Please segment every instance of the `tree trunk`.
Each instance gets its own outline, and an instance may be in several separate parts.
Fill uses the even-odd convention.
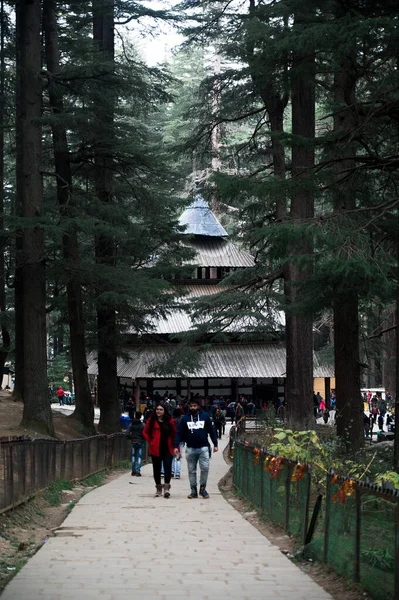
[[[399,331],[398,327],[399,321],[399,214],[398,217],[397,240],[396,255],[397,253],[397,275],[396,298],[396,331],[395,329],[396,337],[396,377],[395,394],[394,398],[395,402],[395,423],[394,446],[394,454],[393,467],[397,474],[399,471],[399,392],[399,359],[398,361],[399,353]]]
[[[337,409],[337,435],[343,439],[348,450],[354,452],[361,448],[364,442],[363,417],[363,406],[360,390],[360,365],[359,332],[358,297],[350,282],[341,281],[336,287],[333,307],[334,315],[334,345]],[[356,81],[355,62],[354,56],[347,56],[342,61],[334,77],[334,96],[336,108],[334,119],[334,131],[340,137],[335,144],[335,156],[341,159],[356,154],[353,145],[348,140],[348,134],[352,132],[355,126],[353,113],[349,107],[354,105]],[[335,212],[342,213],[356,208],[356,197],[353,178],[348,175],[354,166],[353,159],[338,160],[335,167]]]
[[[286,376],[287,420],[290,427],[297,429],[309,429],[314,428],[313,403],[313,317],[298,313],[302,310],[301,304],[305,301],[304,292],[306,281],[311,273],[311,267],[298,264],[295,258],[302,254],[309,262],[312,251],[312,244],[304,232],[302,242],[298,242],[291,252],[292,259],[286,270],[285,287],[288,310],[286,314],[286,332],[287,366]],[[303,221],[309,221],[314,215],[314,201],[311,178],[311,171],[314,165],[315,111],[315,60],[312,54],[303,55],[298,50],[293,58],[292,81],[292,132],[293,136],[292,159],[292,178],[296,182],[291,202],[290,220],[300,226]],[[301,25],[301,15],[297,15],[295,21],[297,25]]]
[[[24,391],[24,337],[23,314],[23,234],[20,226],[17,226],[15,238],[15,261],[14,284],[14,301],[15,321],[14,325],[15,367],[15,380],[13,394],[14,401],[23,401]],[[19,117],[23,111],[22,107],[21,86],[17,76],[16,87],[16,189],[15,212],[14,216],[18,219],[22,219],[22,195],[20,192],[19,182],[23,181],[22,156],[23,143],[22,136],[22,121]],[[21,51],[21,44],[17,42],[16,49],[16,72],[20,77],[22,72]]]
[[[119,418],[120,414],[117,377],[117,335],[116,312],[109,300],[104,301],[100,299],[97,306],[98,348],[98,400],[100,408],[100,418],[98,430],[104,433],[112,433],[120,430]],[[101,205],[113,204],[113,188],[112,165],[112,134],[114,123],[114,98],[112,90],[108,90],[102,97],[96,94],[96,115],[100,125],[100,136],[104,138],[104,131],[107,130],[107,140],[102,140],[102,147],[107,146],[108,152],[101,156],[97,156],[95,160],[95,181],[96,193]],[[95,47],[111,65],[114,60],[114,0],[93,0],[93,35]],[[114,239],[110,236],[102,234],[97,236],[95,245],[96,259],[98,266],[104,265],[105,269],[115,266],[115,255],[116,251]],[[104,282],[101,292],[111,291],[109,282]]]
[[[51,407],[48,396],[47,376],[46,333],[45,247],[43,229],[37,221],[41,218],[43,203],[43,192],[41,154],[41,115],[42,105],[41,58],[41,0],[18,0],[16,4],[17,26],[17,41],[21,70],[18,74],[19,118],[21,122],[21,145],[17,157],[22,162],[17,167],[17,194],[21,197],[22,212],[25,222],[23,226],[23,314],[24,340],[24,405],[22,425],[52,435],[54,434]]]
[[[5,103],[5,79],[6,71],[4,51],[5,51],[4,1],[1,0],[0,7],[0,24],[1,28],[0,39],[0,314],[1,324],[2,344],[0,348],[0,386],[1,388],[5,362],[8,356],[11,341],[9,332],[4,322],[6,310],[6,289],[5,266],[5,257],[6,237],[4,233],[4,154],[5,150],[4,145]]]
[[[392,398],[396,398],[396,329],[393,329],[383,334],[383,343],[384,347],[383,362],[383,386],[387,392],[391,392]],[[396,314],[394,307],[390,306],[385,312],[386,318],[382,327],[386,328],[395,327],[396,322],[395,319]]]
[[[70,165],[68,158],[68,141],[65,127],[57,117],[63,114],[64,110],[62,93],[57,86],[56,78],[60,71],[57,35],[56,0],[44,0],[43,7],[43,23],[45,35],[45,44],[47,68],[50,80],[48,91],[51,111],[56,118],[52,123],[52,130],[55,168],[57,179],[57,196],[61,218],[70,221],[69,231],[63,234],[63,254],[67,277],[67,299],[72,367],[75,390],[75,409],[73,415],[82,425],[87,433],[94,434],[94,409],[91,397],[88,375],[88,367],[86,358],[85,329],[80,278],[80,265],[78,241],[75,223],[75,205],[72,190],[72,177]]]

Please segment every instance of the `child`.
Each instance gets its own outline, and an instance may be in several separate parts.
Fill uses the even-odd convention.
[[[144,439],[143,434],[144,426],[141,420],[141,414],[139,411],[135,413],[135,417],[132,421],[127,433],[127,437],[131,440],[132,448],[132,471],[131,475],[141,477],[141,472],[142,456],[144,444]]]

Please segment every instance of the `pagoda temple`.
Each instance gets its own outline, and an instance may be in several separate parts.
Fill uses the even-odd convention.
[[[233,271],[254,266],[254,257],[229,240],[228,234],[201,195],[197,194],[192,203],[181,215],[179,222],[184,228],[184,243],[194,251],[192,278],[173,282],[185,292],[183,307],[171,311],[166,318],[161,318],[155,323],[150,335],[139,340],[136,334],[127,337],[126,355],[130,358],[118,360],[118,376],[121,385],[134,390],[137,398],[142,391],[148,397],[158,392],[162,396],[168,392],[184,397],[190,394],[205,398],[222,395],[226,400],[236,400],[240,394],[252,397],[257,405],[284,399],[286,363],[286,353],[284,345],[281,341],[240,342],[235,335],[230,343],[215,343],[201,354],[200,364],[192,371],[184,372],[184,376],[162,377],[160,366],[176,348],[175,337],[194,328],[190,311],[185,308],[190,300],[219,293],[224,289],[219,284]],[[315,378],[329,378],[333,376],[332,368],[318,365],[315,357]],[[97,366],[94,356],[89,361],[89,374],[97,375]]]

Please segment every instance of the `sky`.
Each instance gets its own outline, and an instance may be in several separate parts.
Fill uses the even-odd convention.
[[[170,59],[173,49],[177,47],[183,40],[183,36],[179,34],[173,26],[167,23],[148,19],[144,19],[137,22],[126,25],[124,29],[133,43],[140,52],[148,65],[153,66],[166,60]],[[177,4],[177,0],[150,0],[142,3],[154,10],[159,10],[172,7]]]

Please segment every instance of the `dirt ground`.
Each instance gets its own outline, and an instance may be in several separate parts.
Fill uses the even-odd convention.
[[[299,549],[293,537],[285,534],[282,529],[269,522],[265,522],[261,517],[259,512],[255,510],[250,504],[237,497],[233,490],[232,481],[232,474],[230,469],[229,473],[220,481],[219,486],[226,500],[247,520],[263,535],[284,554],[290,558],[294,559],[295,564],[303,571],[307,574],[336,600],[371,600],[371,597],[359,586],[347,579],[341,577],[326,566],[310,559],[301,559],[294,558],[295,552]],[[224,456],[227,463],[231,464],[227,447],[224,452]]]
[[[22,417],[23,403],[13,401],[10,393],[2,391],[0,391],[0,439],[4,437],[27,436],[32,439],[45,437],[34,430],[28,430],[20,426]],[[57,439],[62,440],[75,439],[83,437],[79,432],[78,425],[70,415],[65,415],[59,412],[53,411],[53,419],[54,427]]]

